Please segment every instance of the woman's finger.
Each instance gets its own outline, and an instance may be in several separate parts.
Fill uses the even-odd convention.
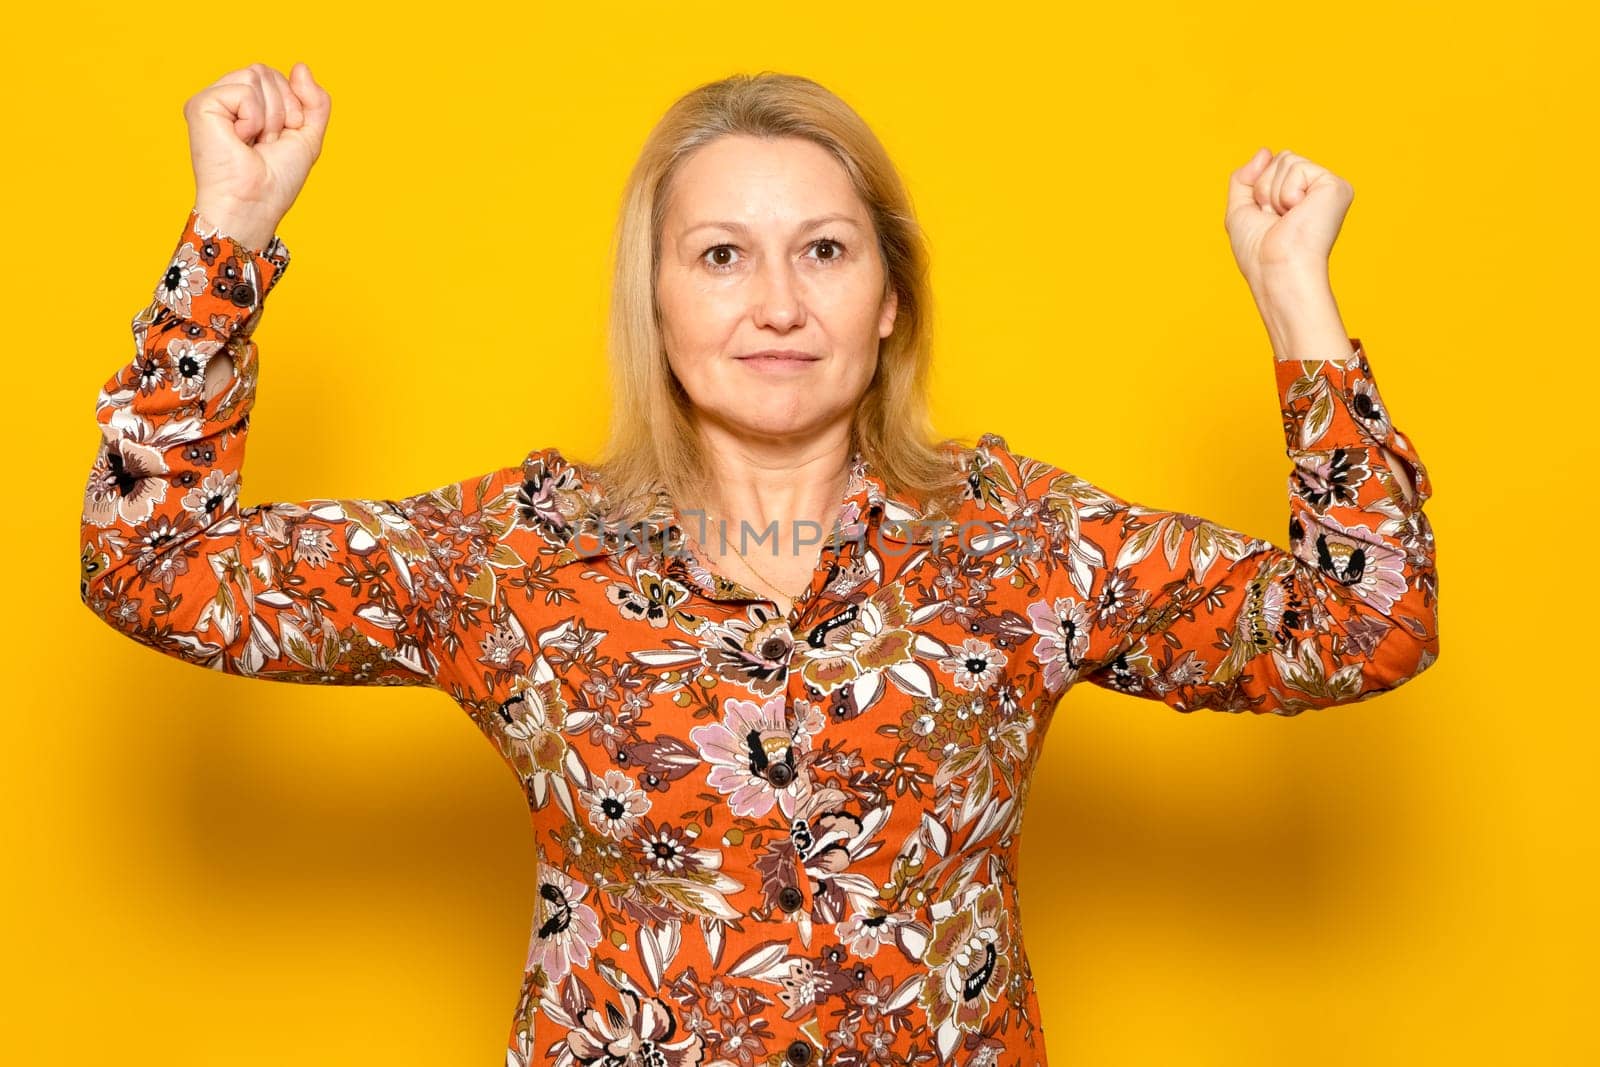
[[[1290,158],[1287,151],[1280,154],[1277,167],[1274,172],[1265,192],[1267,201],[1276,210],[1281,210],[1282,204],[1280,193],[1284,177],[1289,168]]]
[[[1273,184],[1282,168],[1282,153],[1274,155],[1263,173],[1254,184],[1252,190],[1252,195],[1258,207],[1264,211],[1272,212],[1271,193]]]
[[[276,87],[284,105],[284,126],[288,129],[299,129],[303,123],[304,115],[301,102],[286,76],[276,68],[268,68],[271,80]]]
[[[1275,206],[1281,211],[1286,211],[1289,205],[1286,199],[1287,191],[1292,187],[1295,174],[1304,162],[1302,158],[1286,151],[1285,156],[1285,164],[1275,182],[1272,192],[1272,200]]]
[[[290,71],[290,79],[302,106],[304,123],[309,135],[315,138],[319,145],[330,116],[331,108],[331,96],[314,78],[308,65],[301,61]]]
[[[192,98],[186,109],[192,106],[196,114],[191,120],[206,125],[219,120],[225,121],[233,137],[248,145],[263,129],[265,114],[265,103],[253,78],[247,70],[230,71]]]
[[[284,105],[279,90],[270,77],[270,69],[263,63],[251,64],[249,69],[255,77],[264,100],[265,114],[263,131],[257,143],[270,143],[276,140],[282,131],[284,120]]]
[[[258,84],[252,79],[240,82],[234,100],[240,120],[235,123],[235,134],[247,145],[252,144],[261,136],[266,126],[266,102]]]
[[[1287,182],[1284,192],[1285,201],[1290,207],[1303,202],[1305,193],[1314,177],[1314,167],[1308,163],[1303,162],[1293,168],[1291,181]]]
[[[1224,221],[1225,229],[1238,209],[1252,205],[1253,185],[1260,180],[1260,172],[1265,165],[1265,160],[1271,154],[1263,155],[1268,150],[1261,148],[1256,151],[1245,164],[1229,174]]]

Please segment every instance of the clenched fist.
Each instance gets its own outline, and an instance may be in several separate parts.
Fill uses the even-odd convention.
[[[269,241],[302,188],[312,165],[319,156],[331,108],[331,97],[313,78],[307,64],[296,62],[288,77],[261,62],[229,73],[190,98],[184,105],[196,185],[195,207],[205,221],[218,226],[222,233],[257,251]]]
[[[1324,167],[1285,149],[1275,154],[1263,147],[1229,176],[1225,224],[1236,261],[1258,301],[1277,279],[1326,277],[1328,258],[1355,194],[1351,184]]]

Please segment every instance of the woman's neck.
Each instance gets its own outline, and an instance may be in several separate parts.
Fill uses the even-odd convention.
[[[713,498],[681,515],[692,535],[707,550],[720,553],[724,543],[747,556],[771,559],[775,540],[779,557],[808,553],[830,534],[849,483],[850,442],[847,436],[827,445],[813,448],[801,454],[769,452],[735,443],[708,451]]]

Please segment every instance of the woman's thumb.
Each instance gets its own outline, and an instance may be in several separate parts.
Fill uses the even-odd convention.
[[[301,103],[303,114],[303,125],[319,136],[326,125],[331,108],[331,97],[313,77],[308,65],[298,61],[292,68],[289,76],[290,86]]]
[[[1253,184],[1261,175],[1272,155],[1266,146],[1258,149],[1246,163],[1229,174],[1227,205],[1227,217],[1231,217],[1236,208],[1254,203]]]

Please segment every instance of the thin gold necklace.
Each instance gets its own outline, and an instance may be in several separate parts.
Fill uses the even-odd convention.
[[[729,544],[734,552],[757,577],[771,589],[790,600],[794,601],[799,599],[799,595],[791,596],[769,578],[753,566],[748,559],[737,547]],[[711,554],[693,537],[685,532],[685,536],[709,559]],[[809,582],[806,588],[809,589]]]
[[[771,589],[793,602],[799,600],[810,588],[810,582],[800,594],[792,596],[751,564],[747,557],[734,545],[728,544],[733,551],[756,576]],[[685,530],[683,535],[700,550],[709,559],[711,554],[696,539]],[[841,490],[835,509],[835,515],[843,505],[845,493],[849,487],[848,471],[845,480],[845,490]]]

